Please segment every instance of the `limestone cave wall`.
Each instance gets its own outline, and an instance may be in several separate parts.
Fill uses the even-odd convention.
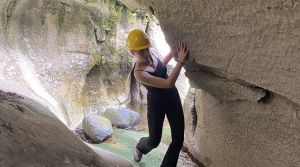
[[[126,93],[126,78],[131,67],[130,55],[125,46],[126,33],[134,27],[145,24],[142,19],[123,5],[112,0],[108,1],[97,0],[93,1],[77,0],[72,1],[48,0],[6,0],[0,2],[1,15],[0,24],[0,57],[1,61],[0,72],[0,77],[1,89],[14,92],[28,96],[37,100],[47,106],[68,126],[73,127],[82,119],[84,113],[103,110],[108,105],[107,101],[113,104],[118,104],[118,101],[124,100]],[[95,75],[95,71],[99,73]],[[94,79],[91,83],[91,78]]]
[[[221,1],[215,0],[210,1],[200,0],[183,1],[179,0],[168,1],[148,0],[121,0],[133,9],[143,9],[153,13],[159,20],[168,42],[173,46],[180,41],[184,41],[190,49],[190,54],[188,60],[185,64],[186,73],[191,85],[191,89],[185,101],[186,132],[185,145],[195,158],[207,166],[217,167],[226,166],[230,167],[251,166],[271,167],[275,166],[286,167],[300,166],[300,137],[300,113],[299,109],[300,99],[300,59],[299,55],[300,51],[299,45],[300,39],[300,2],[296,0],[267,0],[263,1],[257,0],[234,1],[230,0]]]

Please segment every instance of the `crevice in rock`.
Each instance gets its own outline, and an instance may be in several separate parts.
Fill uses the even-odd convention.
[[[18,105],[11,104],[9,105],[15,108],[15,109],[23,113],[25,112],[25,109],[22,107]]]
[[[284,2],[282,2],[279,4],[272,6],[265,7],[269,10],[281,10],[285,8],[292,8],[296,7],[298,3],[297,0],[288,0]]]
[[[1,119],[0,118],[1,124],[0,125],[5,129],[12,133],[13,132],[13,128],[10,122],[7,122]]]
[[[193,61],[187,61],[186,64],[186,74],[187,76],[190,72],[199,74],[200,75],[196,78],[191,79],[196,80],[202,76],[205,76],[213,81],[219,80],[225,82],[231,83],[230,85],[236,84],[238,86],[244,87],[245,89],[250,91],[251,92],[258,92],[258,95],[254,96],[255,98],[251,97],[251,101],[255,101],[265,103],[269,103],[273,96],[273,94],[277,94],[292,102],[297,104],[296,102],[283,95],[272,91],[262,87],[255,85],[244,80],[238,79],[240,78],[235,78],[226,74],[226,72],[213,67],[209,67],[204,65],[198,64],[197,64],[195,60],[191,60]],[[245,98],[247,99],[231,99],[232,101],[241,100],[249,100],[249,98]],[[208,93],[212,93],[211,92],[206,90],[205,88],[201,88],[207,91]],[[230,92],[230,90],[223,89],[226,91]],[[196,84],[201,86],[200,82],[199,84]],[[193,87],[193,83],[191,86]],[[191,80],[190,77],[189,80]]]
[[[192,88],[191,89],[192,103],[191,110],[192,120],[191,124],[193,137],[195,135],[197,124],[198,116],[197,118],[196,103],[195,105],[196,101],[196,89]]]
[[[149,21],[147,21],[147,23],[145,27],[145,32],[148,32],[149,28]]]
[[[66,2],[60,1],[57,2],[63,5],[65,5],[71,7],[71,5]]]
[[[15,98],[23,99],[23,97],[18,95],[15,93],[9,92],[5,92],[0,90],[0,102],[3,100],[8,100],[6,101],[11,100]]]
[[[200,167],[205,167],[203,163],[198,160],[198,159],[194,157],[192,153],[191,153],[187,147],[183,146],[182,149],[182,151],[188,154],[192,161],[198,165]]]
[[[273,94],[273,93],[267,90],[265,90],[266,94],[266,95],[259,100],[257,101],[260,103],[266,104],[271,102],[272,99],[274,95]]]
[[[237,78],[233,78],[229,76],[226,72],[216,68],[207,66],[200,64],[197,63],[195,59],[194,59],[190,61],[185,62],[187,63],[186,64],[185,68],[187,72],[204,72],[208,74],[213,75],[213,76],[223,78],[237,83],[241,85],[248,86],[253,88],[264,89],[258,86],[247,82],[243,80]]]
[[[149,6],[149,9],[152,15],[155,15],[155,12],[152,6]]]
[[[215,97],[220,100],[234,101],[241,100],[247,100],[251,101],[256,102],[265,96],[265,90],[254,85],[248,83],[242,82],[238,80],[229,78],[215,69],[203,66],[196,65],[196,67],[193,67],[193,71],[186,71],[186,75],[189,79],[190,85],[194,88],[201,88]]]
[[[89,55],[90,56],[94,54],[92,53],[80,51],[75,51],[77,50],[73,51],[61,51],[67,53],[78,54]]]
[[[241,86],[246,87],[251,90],[255,90],[253,91],[259,90],[264,92],[264,95],[261,96],[256,99],[257,102],[264,103],[268,103],[272,99],[274,92],[271,91],[262,87],[255,85],[244,80],[242,80],[238,78],[233,78],[233,77],[226,74],[226,72],[216,68],[212,67],[204,66],[206,65],[197,64],[197,63],[194,59],[190,61],[187,61],[185,66],[186,72],[187,75],[189,72],[193,72],[197,73],[198,72],[203,74],[212,76],[218,79],[223,79],[224,81],[228,81],[234,83],[235,83]],[[232,101],[241,100],[246,100],[244,99],[237,99],[235,100]],[[288,98],[282,95],[279,96],[282,96],[289,100]]]

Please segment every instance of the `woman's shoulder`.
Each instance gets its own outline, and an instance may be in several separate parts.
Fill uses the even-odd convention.
[[[143,71],[147,68],[147,64],[140,62],[141,63],[136,63],[135,66],[134,71]]]
[[[154,56],[158,58],[162,57],[161,56],[161,55],[157,49],[155,48],[149,48],[150,53]]]

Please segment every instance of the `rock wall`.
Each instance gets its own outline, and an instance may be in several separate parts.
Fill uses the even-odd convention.
[[[108,104],[104,102],[118,103],[118,97],[124,97],[126,90],[126,77],[131,67],[130,55],[125,47],[125,41],[127,32],[141,22],[138,16],[130,11],[124,6],[112,0],[108,1],[97,0],[93,1],[77,0],[72,1],[48,0],[6,0],[0,2],[1,15],[0,18],[0,55],[1,64],[0,69],[0,83],[9,90],[20,93],[30,92],[31,97],[42,101],[68,126],[73,127],[80,120],[82,120],[83,113],[103,109]],[[102,100],[103,103],[96,104]],[[95,74],[95,71],[100,73]],[[96,80],[91,81],[91,78]]]
[[[299,119],[299,106],[279,95],[275,94],[270,94],[267,101],[256,103],[249,101],[229,101],[219,100],[206,92],[199,89],[191,91],[186,99],[184,107],[186,119],[186,133],[185,144],[193,155],[195,157],[206,166],[228,166],[240,167],[238,166],[249,167],[255,166],[262,167],[274,166],[281,167],[295,167],[300,165],[299,157],[300,153],[299,144],[300,144],[299,135],[299,128],[300,124]]]
[[[286,0],[262,1],[258,0],[234,1],[229,0],[221,1],[216,0],[208,1],[201,0],[181,1],[136,0],[136,2],[121,0],[130,7],[144,9],[155,14],[158,19],[165,34],[167,41],[173,46],[181,40],[187,43],[190,50],[190,55],[188,60],[185,64],[186,73],[191,85],[195,90],[191,92],[185,103],[186,127],[186,134],[185,145],[194,156],[206,166],[219,167],[229,167],[252,166],[271,167],[275,166],[286,167],[300,166],[299,138],[300,132],[300,113],[299,109],[300,101],[300,66],[299,47],[300,37],[300,2],[296,0]]]

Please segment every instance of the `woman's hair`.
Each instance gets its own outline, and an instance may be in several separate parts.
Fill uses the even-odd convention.
[[[137,82],[135,77],[134,76],[134,69],[135,65],[134,65],[129,74],[127,83],[129,86],[128,101],[129,99],[130,103],[135,103],[139,100],[138,99],[142,100],[143,98],[142,92],[140,88],[141,84]],[[142,50],[143,55],[147,58],[145,64],[148,65],[153,66],[151,67],[155,68],[152,56],[149,48],[147,48]]]
[[[142,50],[144,55],[147,59],[146,58],[147,62],[147,65],[149,65],[154,68],[155,68],[152,56],[151,55],[150,50],[151,49],[147,48]]]

